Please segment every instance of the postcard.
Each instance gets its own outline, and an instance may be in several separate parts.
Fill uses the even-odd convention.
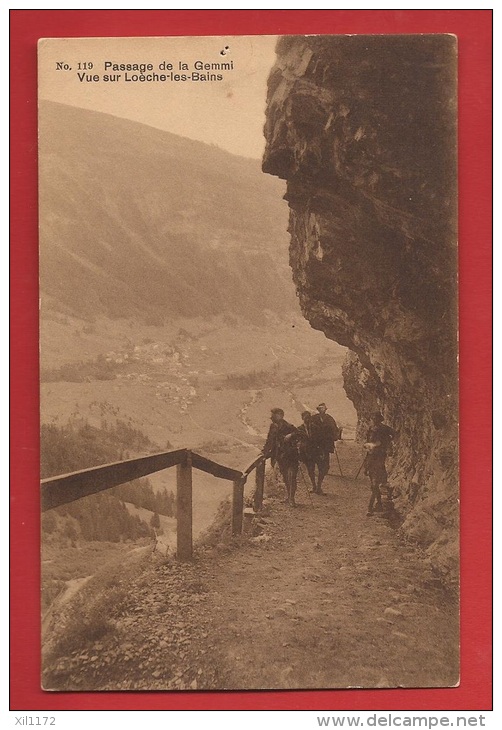
[[[458,386],[457,353],[457,43],[454,35],[408,35],[50,38],[39,40],[39,137],[42,654],[42,686],[46,691],[331,689],[336,688],[454,687],[459,680]]]

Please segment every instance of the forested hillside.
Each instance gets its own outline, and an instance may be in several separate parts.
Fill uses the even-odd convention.
[[[154,492],[148,479],[140,479],[115,487],[105,492],[86,497],[43,514],[42,525],[45,536],[55,540],[74,543],[78,540],[89,541],[116,541],[151,536],[151,526],[135,515],[131,515],[124,503],[128,502],[148,510],[157,515],[173,516],[175,512],[175,500],[173,494],[165,489]],[[41,473],[43,478],[109,462],[125,459],[140,451],[152,451],[153,444],[141,431],[120,420],[109,425],[104,421],[100,429],[89,424],[86,419],[74,418],[64,425],[43,424],[41,428]]]

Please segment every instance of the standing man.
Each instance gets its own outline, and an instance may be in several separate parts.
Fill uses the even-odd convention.
[[[315,469],[317,464],[319,475],[321,472],[321,453],[316,436],[316,429],[312,414],[308,411],[304,411],[301,415],[303,423],[298,428],[298,448],[300,460],[306,465],[307,470],[312,486],[312,493],[320,493],[318,485],[316,483],[316,474]]]
[[[368,452],[365,459],[365,473],[370,477],[371,495],[368,507],[367,516],[372,516],[374,511],[381,512],[383,511],[380,488],[386,486],[388,477],[385,464],[388,450],[396,434],[392,428],[383,423],[384,419],[380,412],[375,412],[372,417],[372,423],[367,433],[365,448]]]
[[[298,460],[298,454],[295,437],[297,433],[296,427],[284,420],[284,409],[274,407],[271,411],[271,423],[265,445],[262,452],[265,458],[271,458],[272,467],[277,463],[286,487],[286,497],[285,501],[293,507],[296,507],[295,496],[297,486]]]
[[[318,413],[313,416],[312,420],[312,424],[316,434],[316,438],[320,453],[319,473],[318,482],[316,493],[323,494],[322,489],[322,484],[325,477],[328,474],[330,465],[330,453],[334,453],[335,449],[335,442],[339,437],[339,430],[335,420],[331,415],[327,414],[327,407],[325,403],[320,403],[317,408]]]

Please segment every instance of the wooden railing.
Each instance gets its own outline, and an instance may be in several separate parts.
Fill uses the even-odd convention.
[[[41,507],[43,512],[84,497],[168,468],[177,466],[177,557],[182,560],[191,559],[193,550],[192,527],[192,469],[196,469],[233,483],[232,502],[232,534],[237,535],[242,532],[244,501],[244,487],[250,474],[254,471],[256,480],[253,501],[254,511],[259,512],[262,507],[265,473],[265,458],[261,455],[256,459],[242,472],[219,464],[188,449],[181,449],[103,465],[41,480]]]

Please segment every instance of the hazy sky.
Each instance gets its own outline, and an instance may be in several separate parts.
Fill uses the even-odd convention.
[[[145,123],[177,134],[217,145],[233,153],[249,157],[261,158],[264,147],[263,131],[267,77],[275,61],[276,36],[251,36],[247,37],[133,38],[44,39],[39,42],[39,94],[41,98],[108,113]],[[199,73],[222,73],[225,79],[219,82],[191,81],[142,82],[126,81],[125,71],[116,71],[122,75],[117,82],[104,81],[103,74],[114,74],[113,68],[104,69],[106,61],[119,64],[152,63],[156,74],[170,74],[158,66],[163,63],[173,65],[173,73],[193,73],[195,61],[212,64],[233,61],[234,71],[199,71]],[[99,75],[99,81],[80,81],[77,74]],[[189,71],[179,69],[179,62],[188,64]],[[228,47],[224,57],[219,52]],[[129,79],[138,72],[128,72]]]

